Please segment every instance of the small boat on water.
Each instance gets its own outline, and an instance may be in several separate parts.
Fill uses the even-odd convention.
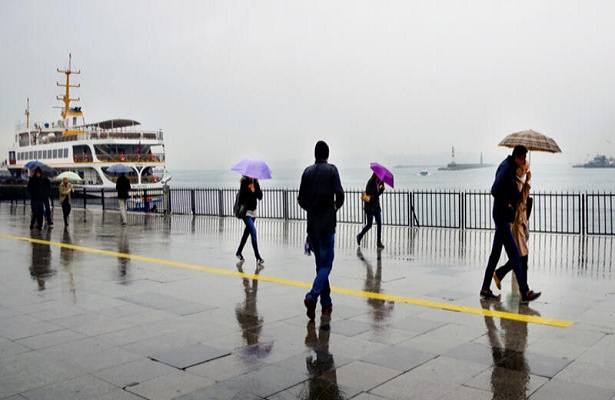
[[[573,165],[573,168],[615,168],[615,161],[612,157],[608,159],[605,155],[597,154],[594,159],[587,162],[583,164],[579,164]]]
[[[26,111],[26,124],[17,129],[12,146],[9,150],[7,166],[13,175],[28,176],[31,172],[25,166],[29,161],[38,160],[51,167],[57,172],[72,171],[77,172],[84,181],[77,186],[89,189],[115,189],[115,174],[107,172],[108,168],[115,164],[124,164],[132,170],[127,176],[134,190],[161,189],[166,181],[170,179],[166,169],[164,137],[162,130],[144,130],[138,121],[124,118],[110,119],[93,123],[86,123],[82,109],[70,105],[80,99],[70,98],[70,88],[81,87],[70,82],[71,75],[81,73],[71,69],[71,55],[67,69],[57,71],[65,75],[65,83],[56,84],[64,89],[64,95],[56,97],[63,102],[59,120],[38,122],[30,125],[29,99]]]

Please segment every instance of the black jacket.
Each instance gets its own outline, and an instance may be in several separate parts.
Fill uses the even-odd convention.
[[[509,155],[499,166],[497,170],[494,182],[491,189],[491,193],[494,198],[493,211],[493,218],[496,223],[505,222],[513,222],[518,201],[520,194],[516,184],[516,171],[518,167],[513,157]]]
[[[45,191],[42,177],[37,177],[34,174],[29,180],[27,186],[27,190],[30,196],[31,200],[39,201],[43,201],[45,198]]]
[[[119,199],[128,199],[129,197],[129,192],[131,189],[131,187],[129,179],[124,175],[120,175],[117,179],[116,183],[116,187],[117,193]]]
[[[257,200],[261,200],[263,196],[258,180],[257,180],[245,176],[241,178],[240,185],[240,189],[239,200],[240,204],[244,204],[248,210],[252,211],[256,210],[257,204]],[[249,188],[249,184],[254,182],[254,192]]]
[[[384,189],[384,183],[378,180],[375,174],[373,174],[367,183],[365,188],[366,194],[371,197],[369,202],[365,203],[364,207],[366,211],[374,213],[380,210],[380,205],[379,196],[383,193]]]
[[[338,171],[335,165],[329,164],[325,161],[317,160],[316,163],[306,168],[302,175],[299,191],[298,200],[300,207],[307,211],[307,230],[308,234],[315,233],[335,233],[336,221],[336,211],[341,208],[344,202],[344,193]]]

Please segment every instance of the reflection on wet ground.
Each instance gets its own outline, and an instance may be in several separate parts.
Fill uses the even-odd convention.
[[[30,232],[28,214],[22,208],[0,204],[0,249],[2,256],[0,298],[0,398],[201,399],[343,399],[372,400],[472,398],[485,399],[614,399],[615,389],[611,373],[615,356],[615,303],[613,296],[612,237],[532,234],[530,241],[530,284],[544,293],[537,302],[521,306],[513,278],[504,282],[501,302],[485,302],[477,298],[493,232],[383,227],[384,251],[367,244],[358,249],[354,238],[358,226],[339,224],[332,276],[334,311],[330,319],[308,322],[301,299],[313,279],[313,258],[304,256],[305,223],[259,219],[259,245],[268,256],[264,270],[253,262],[235,263],[234,250],[244,226],[235,218],[130,215],[128,227],[121,228],[118,213],[74,210],[70,227]],[[548,323],[557,319],[574,322],[563,327]]]

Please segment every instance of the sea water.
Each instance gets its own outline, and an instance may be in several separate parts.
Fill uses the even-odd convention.
[[[404,190],[489,191],[494,179],[497,165],[480,168],[455,171],[438,170],[438,166],[414,166],[389,168],[395,177],[395,190]],[[561,165],[532,165],[532,192],[615,192],[615,168],[594,169],[588,168],[577,168]],[[204,170],[169,170],[172,179],[169,183],[170,188],[232,188],[239,187],[240,174],[226,169]],[[272,179],[259,181],[262,188],[278,188],[297,189],[300,183],[301,175],[305,166],[295,168],[272,168]],[[338,165],[343,187],[348,190],[362,190],[371,175],[370,168],[348,168]]]

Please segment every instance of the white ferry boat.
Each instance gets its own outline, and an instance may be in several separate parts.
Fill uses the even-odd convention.
[[[108,168],[116,164],[124,164],[132,170],[127,176],[135,190],[160,189],[169,178],[166,169],[164,139],[162,130],[144,130],[138,121],[120,118],[91,123],[86,123],[81,107],[72,107],[71,103],[81,100],[70,96],[70,89],[80,87],[70,82],[71,75],[81,72],[71,70],[71,58],[69,54],[69,64],[67,70],[56,70],[65,75],[65,83],[57,83],[59,87],[64,87],[64,94],[56,98],[64,103],[61,107],[61,119],[54,121],[38,122],[30,125],[29,99],[25,114],[26,120],[25,126],[18,127],[13,144],[9,150],[7,166],[14,176],[18,176],[31,173],[25,166],[28,162],[37,160],[53,168],[56,172],[71,171],[78,173],[83,180],[78,186],[88,189],[115,189],[116,174],[106,172]]]

